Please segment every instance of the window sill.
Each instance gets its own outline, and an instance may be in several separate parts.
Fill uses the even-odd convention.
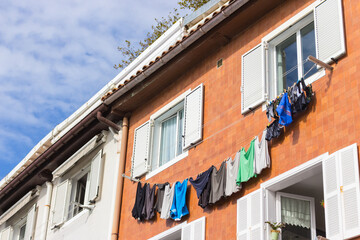
[[[184,158],[188,156],[188,151],[186,151],[172,160],[160,167],[146,174],[146,180],[147,180],[159,173],[176,163]]]
[[[69,225],[70,225],[79,218],[85,214],[89,214],[90,212],[91,211],[87,209],[83,209],[82,211],[70,219],[65,222],[60,228],[61,230],[61,228],[65,228]]]

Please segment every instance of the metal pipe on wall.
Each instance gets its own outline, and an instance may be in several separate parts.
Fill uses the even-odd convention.
[[[121,206],[122,202],[123,184],[123,179],[122,175],[124,172],[127,146],[128,130],[128,125],[129,121],[128,119],[128,115],[125,115],[122,122],[122,130],[121,147],[120,152],[119,169],[117,179],[117,186],[115,198],[115,202],[114,213],[112,229],[111,236],[111,240],[118,240],[119,235],[120,223]]]

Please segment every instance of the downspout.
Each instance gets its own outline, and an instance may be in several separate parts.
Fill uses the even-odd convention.
[[[119,235],[120,223],[121,206],[122,202],[123,184],[123,179],[122,175],[124,172],[127,146],[128,128],[128,115],[126,114],[123,119],[122,122],[122,130],[121,147],[120,152],[119,169],[117,179],[117,186],[115,200],[114,214],[113,221],[111,237],[111,240],[118,240]]]
[[[120,130],[120,128],[117,124],[102,116],[102,113],[99,111],[98,111],[96,116],[99,122],[100,122],[108,126],[113,128],[114,129],[118,131]]]
[[[46,184],[46,196],[44,208],[44,212],[43,216],[42,227],[41,231],[40,240],[46,240],[47,231],[49,219],[50,207],[52,192],[53,186],[51,182],[47,181]]]

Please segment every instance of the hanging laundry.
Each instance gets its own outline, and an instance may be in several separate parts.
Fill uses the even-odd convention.
[[[266,110],[266,114],[269,122],[271,122],[273,117],[274,119],[275,117],[275,110],[274,105],[271,101],[271,103],[267,105]]]
[[[209,205],[209,201],[211,192],[211,182],[210,177],[212,173],[215,168],[214,166],[211,166],[208,171],[209,171],[210,175],[204,189],[203,190],[200,196],[198,203],[199,206],[203,208],[207,207]]]
[[[273,138],[277,138],[282,134],[283,128],[280,128],[279,121],[280,120],[276,119],[267,127],[266,132],[265,138],[268,142],[269,141]]]
[[[134,206],[132,210],[132,215],[135,219],[139,220],[143,220],[142,215],[141,213],[144,206],[145,196],[145,191],[147,183],[144,184],[144,187],[141,187],[141,182],[138,182],[137,190],[136,195]]]
[[[225,196],[229,196],[236,192],[240,191],[241,189],[241,184],[239,187],[236,183],[236,181],[238,173],[240,158],[240,151],[238,151],[235,156],[234,160],[232,162],[232,159],[230,157],[226,162],[226,177],[225,192]]]
[[[151,187],[150,189],[150,184],[147,184],[145,187],[145,198],[144,205],[142,211],[142,219],[147,220],[148,220],[152,219],[155,215],[155,195],[156,185],[153,185],[152,189]]]
[[[164,219],[168,219],[170,216],[170,211],[173,201],[175,185],[175,182],[171,188],[170,189],[170,185],[166,185],[165,187],[164,196],[163,200],[162,209],[161,213],[160,218]]]
[[[192,184],[196,191],[198,199],[202,193],[206,185],[209,180],[210,175],[212,171],[213,166],[211,166],[208,170],[202,173],[198,174],[197,178],[194,180],[191,176],[190,179],[189,178],[191,184]]]
[[[166,185],[169,185],[168,181],[167,183],[161,184],[157,184],[158,189],[157,192],[157,199],[155,205],[156,211],[160,213],[161,213],[162,209],[162,205],[164,196],[165,188]]]
[[[246,182],[251,178],[255,176],[254,171],[254,165],[255,145],[255,139],[253,139],[250,144],[249,148],[245,153],[245,149],[243,147],[240,151],[240,160],[237,178],[236,182],[238,186],[239,184],[240,186],[241,182]]]
[[[270,167],[270,158],[268,148],[268,143],[265,139],[265,137],[267,132],[266,128],[263,132],[262,137],[260,143],[257,135],[255,138],[255,150],[254,169],[254,173],[256,174],[260,174],[262,170],[262,169]]]
[[[176,221],[180,221],[182,217],[188,214],[189,214],[188,207],[187,209],[186,202],[186,196],[188,179],[184,179],[183,183],[177,182],[173,188],[175,188],[174,191],[174,196],[172,204],[170,211],[170,217]]]
[[[209,203],[212,204],[216,203],[217,201],[221,199],[221,197],[225,196],[226,173],[226,161],[223,161],[218,171],[214,168],[210,177],[211,184],[211,188],[209,200]]]
[[[278,106],[276,109],[280,119],[279,118],[279,123],[284,126],[288,126],[292,121],[291,109],[291,105],[288,98],[288,94],[286,93],[284,93]]]

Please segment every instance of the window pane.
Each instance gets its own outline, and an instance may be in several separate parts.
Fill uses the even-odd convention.
[[[179,116],[178,122],[179,120],[178,131],[178,142],[177,151],[177,155],[180,155],[183,151],[182,152],[183,140],[182,134],[183,130],[183,110],[180,110],[178,113],[178,118]]]
[[[26,224],[22,226],[21,225],[19,236],[19,240],[24,240],[25,236]]]
[[[298,80],[297,57],[296,34],[294,34],[278,45],[276,47],[276,63],[278,84],[277,87],[277,94],[278,94]]]
[[[176,131],[177,117],[175,114],[174,116],[163,122],[162,121],[161,128],[161,132],[160,153],[160,159],[159,166],[161,166],[169,161],[175,157],[176,141]]]
[[[306,26],[302,29],[301,30],[302,53],[303,59],[303,63],[305,59],[306,60],[309,55],[316,57],[315,39],[314,24],[313,22]],[[316,73],[317,69],[316,67],[312,69],[309,73],[307,73],[314,64],[313,62],[309,61],[307,61],[303,66],[304,74],[306,73],[308,74],[304,77],[308,77],[315,73]]]

